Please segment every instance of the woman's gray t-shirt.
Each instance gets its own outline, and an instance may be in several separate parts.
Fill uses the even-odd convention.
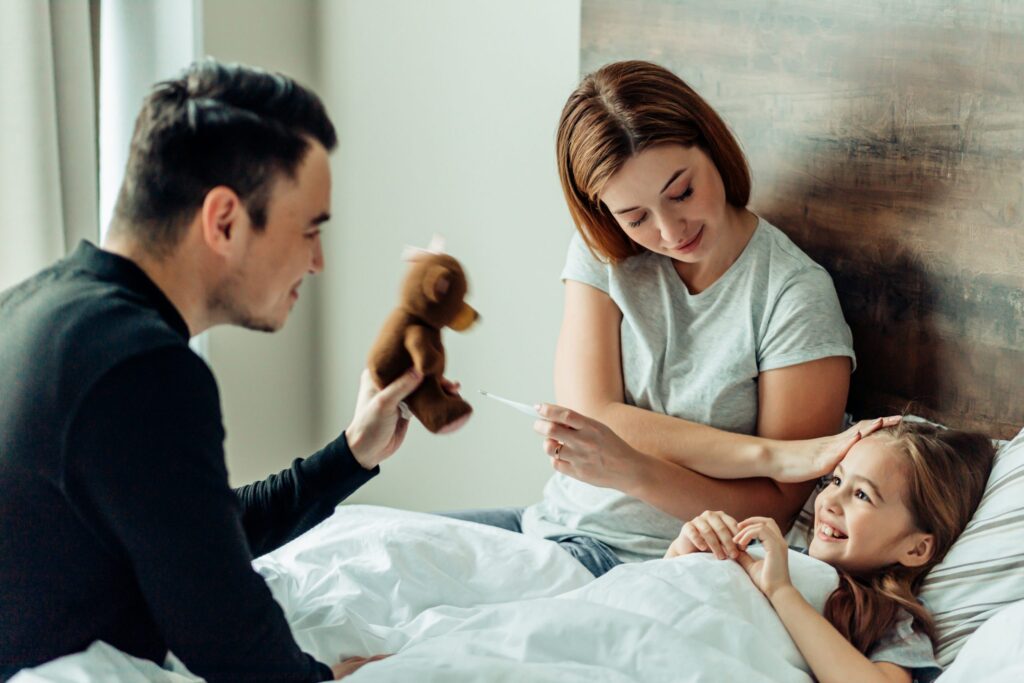
[[[691,295],[667,256],[646,252],[614,266],[596,259],[577,233],[572,239],[561,279],[578,281],[607,293],[621,311],[621,360],[626,404],[733,432],[751,434],[756,430],[758,407],[757,377],[761,372],[833,356],[847,356],[855,360],[851,336],[829,274],[776,228],[760,218],[752,238],[732,266],[706,290]],[[522,521],[523,533],[544,537],[568,534],[588,535],[611,546],[624,562],[660,558],[680,530],[681,521],[617,490],[595,487],[556,473],[545,486],[544,501],[526,508]]]

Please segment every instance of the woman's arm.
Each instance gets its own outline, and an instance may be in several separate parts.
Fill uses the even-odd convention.
[[[769,600],[795,643],[820,683],[845,683],[852,680],[861,683],[911,683],[912,677],[906,669],[891,663],[871,661],[840,634],[833,625],[813,608],[792,584],[788,569],[788,549],[780,530],[773,520],[757,516],[739,523],[739,531],[733,539],[742,550],[738,560],[758,588]],[[760,540],[765,550],[765,558],[756,560],[745,552],[745,547],[755,539]]]
[[[763,373],[759,382],[759,433],[768,440],[737,434],[625,405],[619,341],[621,312],[607,294],[582,283],[567,280],[563,322],[556,353],[555,382],[558,402],[607,425],[641,455],[630,468],[622,468],[630,479],[614,482],[614,486],[684,520],[710,508],[723,508],[740,517],[765,512],[786,520],[809,492],[810,485],[780,485],[766,478],[722,482],[697,472],[712,472],[716,477],[770,475],[775,472],[782,439],[806,439],[835,432],[840,423],[848,385],[849,361],[844,358],[831,358]],[[803,457],[811,448],[786,447]]]

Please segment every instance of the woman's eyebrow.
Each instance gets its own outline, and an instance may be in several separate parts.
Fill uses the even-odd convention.
[[[685,166],[684,168],[677,170],[669,179],[664,186],[659,194],[664,193],[673,182],[683,173],[688,169]]]
[[[676,179],[687,170],[687,166],[674,172],[667,182],[665,184],[659,194],[663,194]],[[615,215],[625,214],[636,210],[641,207],[635,206],[633,207],[618,210],[611,212]]]

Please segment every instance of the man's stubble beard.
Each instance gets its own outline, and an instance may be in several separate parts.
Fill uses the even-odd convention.
[[[262,318],[248,309],[241,294],[244,290],[244,265],[241,270],[231,274],[220,283],[209,295],[207,299],[208,310],[212,312],[215,316],[229,324],[255,331],[271,333],[279,330],[281,326]]]

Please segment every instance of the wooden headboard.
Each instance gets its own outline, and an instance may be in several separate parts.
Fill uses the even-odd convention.
[[[581,70],[585,73],[620,59],[647,59],[672,69],[706,98],[730,124],[748,156],[755,182],[751,209],[785,231],[832,274],[855,341],[859,366],[853,377],[849,408],[858,418],[901,410],[912,400],[914,412],[954,427],[975,429],[1006,439],[1024,426],[1024,3],[978,0],[958,9],[955,2],[886,0],[834,3],[806,0],[775,2],[679,0],[582,0]]]

